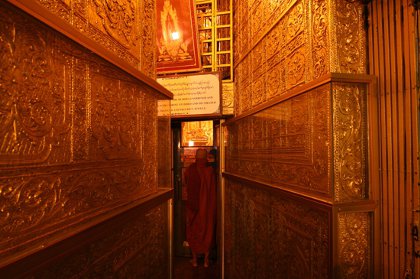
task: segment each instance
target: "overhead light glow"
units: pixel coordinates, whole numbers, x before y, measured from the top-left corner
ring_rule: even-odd
[[[174,40],[178,40],[180,38],[179,33],[180,32],[173,32],[171,35],[172,39]]]

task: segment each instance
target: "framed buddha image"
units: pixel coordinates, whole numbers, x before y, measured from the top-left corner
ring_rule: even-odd
[[[182,122],[181,127],[181,146],[185,147],[204,146],[213,146],[213,123],[212,119],[207,121],[198,121]]]
[[[195,3],[195,0],[156,0],[157,22],[157,26],[156,30],[157,40],[157,62],[156,69],[158,74],[197,71],[201,70],[201,63],[199,51]]]

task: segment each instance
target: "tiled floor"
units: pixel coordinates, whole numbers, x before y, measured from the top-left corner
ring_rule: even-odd
[[[203,268],[203,259],[199,259],[198,263],[198,267],[192,267],[190,262],[190,258],[175,257],[173,262],[174,264],[174,274],[173,279],[218,279],[218,272],[216,263],[212,262],[208,268]]]

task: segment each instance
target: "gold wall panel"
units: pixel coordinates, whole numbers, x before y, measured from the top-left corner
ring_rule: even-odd
[[[170,125],[171,121],[170,116],[170,112],[169,110],[162,114],[164,115],[158,117],[158,125],[157,132],[158,144],[157,148],[158,152],[158,188],[171,188],[171,177],[172,159],[170,155],[172,151],[171,150],[172,144],[171,140],[172,136]],[[165,102],[169,103],[169,100],[159,100],[159,102]]]
[[[342,212],[338,214],[338,240],[339,246],[337,266],[337,276],[340,278],[369,278],[372,272],[372,253],[371,249],[372,245],[372,222],[371,213],[367,212]]]
[[[94,40],[98,44],[102,45],[135,68],[142,71],[150,77],[155,78],[155,72],[155,2],[152,0],[147,0],[137,1],[133,0],[113,1],[91,0],[37,0],[35,1],[71,25],[83,34]]]
[[[367,105],[367,84],[350,84],[333,82],[314,89],[238,120],[228,125],[228,135],[226,171],[230,173],[239,175],[273,185],[314,196],[326,198],[330,201],[342,202],[369,199],[369,189],[367,185],[367,119],[366,115]]]
[[[332,78],[320,83],[311,82],[307,89],[296,90],[288,98],[272,100],[275,104],[226,122],[227,134],[225,173],[227,197],[234,196],[235,202],[227,200],[226,217],[232,223],[226,223],[226,241],[237,254],[228,254],[225,266],[232,265],[235,269],[228,268],[228,274],[243,274],[244,278],[249,278],[247,274],[261,274],[260,278],[274,278],[288,274],[299,274],[294,278],[371,278],[373,269],[372,264],[373,244],[371,238],[373,227],[370,219],[374,212],[375,204],[369,184],[367,172],[367,103],[369,79],[357,81],[341,74],[341,78]],[[276,255],[275,258],[284,260],[271,271],[273,263],[264,259],[259,270],[253,260],[260,257],[250,248],[238,248],[249,242],[258,249],[266,252],[273,249],[271,231],[274,220],[268,219],[264,214],[283,212],[278,209],[273,211],[270,207],[272,203],[284,204],[284,199],[291,193],[299,197],[287,203],[287,208],[293,210],[305,206],[314,206],[320,202],[326,204],[331,215],[337,210],[339,214],[332,217],[332,229],[336,235],[329,251],[340,258],[316,264],[324,264],[323,268],[329,270],[326,276],[310,275],[297,268],[292,271],[283,270],[294,265],[306,267],[305,259]],[[290,234],[298,240],[284,241],[289,235],[280,237],[283,246],[275,246],[275,250],[286,251],[300,245],[310,245],[307,236],[295,232]],[[301,214],[289,211],[290,216],[280,218],[283,223],[288,218],[296,218],[300,221],[286,221],[294,224],[301,221]],[[274,192],[272,200],[264,198],[267,187]],[[247,261],[250,270],[240,271],[239,266]],[[263,217],[248,217],[261,213]],[[358,252],[357,257],[352,258],[353,252]],[[302,254],[311,257],[308,251]],[[366,212],[360,214],[361,207]],[[258,227],[254,231],[248,227]],[[347,213],[340,213],[344,208]],[[258,207],[254,199],[259,201]],[[334,264],[334,270],[329,269]],[[360,242],[356,241],[360,236]]]
[[[332,55],[331,72],[350,73],[354,74],[367,72],[366,39],[367,32],[365,27],[364,10],[364,6],[360,1],[348,0],[335,0],[330,2],[330,4],[333,21],[330,26],[331,39],[332,43]]]
[[[238,1],[234,3],[236,29],[234,33],[236,92],[235,114],[239,115],[260,104],[284,93],[295,86],[307,83],[331,72],[350,73],[366,73],[366,32],[363,26],[363,4],[359,1],[315,0],[260,1]],[[250,95],[253,102],[248,102]],[[247,94],[250,89],[252,95]]]
[[[225,278],[259,278],[264,279],[279,278],[333,278],[329,262],[331,255],[331,212],[329,206],[314,204],[302,199],[279,193],[233,179],[229,179],[226,186],[225,247]]]
[[[168,203],[164,202],[148,210],[136,208],[124,213],[113,219],[93,228],[83,236],[79,234],[67,239],[65,243],[60,245],[55,253],[45,252],[48,256],[39,255],[42,259],[39,265],[24,269],[20,269],[15,273],[9,273],[7,278],[155,278],[164,279],[169,278],[169,239],[167,219],[168,215]],[[7,275],[1,271],[0,275]]]
[[[38,249],[39,245],[63,229],[67,229],[92,217],[157,191],[158,179],[158,141],[157,92],[68,39],[67,39],[3,1],[0,6],[0,139],[0,252],[3,260],[30,249]],[[64,18],[67,10],[57,8],[66,3],[75,9],[77,3],[57,1],[49,6],[62,12]],[[170,130],[168,116],[159,131],[168,135]]]
[[[310,92],[296,97],[237,121],[233,124],[228,126],[228,144],[226,166],[226,171],[235,174],[281,187],[286,187],[298,191],[327,198],[332,198],[332,188],[330,176],[331,160],[331,140],[330,136],[331,130],[330,97],[330,85],[326,85]]]
[[[373,243],[363,241],[357,243],[351,240],[358,235],[364,240],[367,233],[372,234],[373,224],[359,230],[354,229],[351,237],[345,234],[344,224],[348,218],[349,226],[354,225],[353,211],[361,207],[371,215],[375,206],[368,174],[367,133],[368,89],[369,81],[358,81],[358,74],[366,74],[366,30],[364,26],[364,1],[344,0],[301,0],[269,1],[234,1],[235,114],[237,118],[227,122],[228,138],[226,156],[227,196],[236,194],[235,203],[226,208],[228,219],[243,218],[242,222],[232,221],[227,228],[227,237],[236,253],[227,257],[226,266],[233,265],[234,270],[228,269],[231,278],[249,278],[258,273],[258,278],[288,277],[303,278],[337,278],[339,271],[352,279],[352,269],[360,268],[356,278],[371,278]],[[340,241],[335,241],[329,248],[333,255],[341,255],[338,264],[331,258],[321,264],[328,273],[311,275],[309,271],[302,274],[309,260],[291,256],[294,251],[287,250],[308,242],[305,236],[295,232],[289,234],[297,238],[296,244],[279,248],[287,251],[289,257],[271,273],[267,273],[276,263],[265,261],[257,272],[258,256],[244,245],[249,241],[258,249],[272,250],[269,218],[261,225],[259,219],[248,217],[256,211],[263,216],[270,211],[270,199],[261,200],[261,205],[256,206],[250,199],[258,199],[264,195],[266,187],[278,189],[278,197],[272,199],[282,202],[286,195],[283,190],[301,197],[290,202],[290,207],[294,209],[323,202],[331,206],[331,213],[348,206],[348,215],[332,216],[332,231],[340,233]],[[348,262],[351,252],[348,245],[352,245],[360,251],[368,251],[359,254],[352,267]],[[249,185],[231,184],[234,179],[248,181]],[[239,240],[244,247],[239,251],[233,244]],[[246,259],[251,267],[241,272],[239,266],[245,266]],[[286,268],[296,266],[294,273],[287,273]],[[281,222],[300,223],[282,217]],[[330,76],[341,76],[338,80],[332,78],[325,82]],[[310,258],[310,251],[301,254]],[[253,193],[245,193],[249,187]],[[241,205],[243,199],[244,203],[252,208]],[[291,212],[289,216],[300,215]]]

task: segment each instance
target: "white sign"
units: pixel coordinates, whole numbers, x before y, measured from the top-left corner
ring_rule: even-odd
[[[205,74],[188,75],[160,78],[156,79],[159,83],[173,93],[174,97],[171,103],[171,115],[176,117],[185,116],[211,115],[220,114],[220,79],[218,73],[211,73]]]

